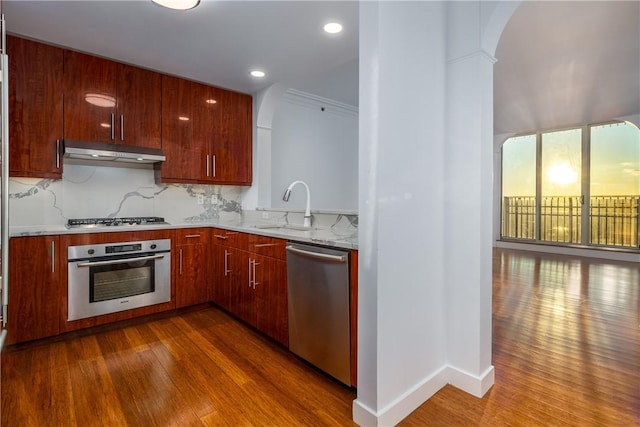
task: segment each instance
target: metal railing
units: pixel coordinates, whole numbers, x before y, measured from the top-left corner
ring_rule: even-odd
[[[562,196],[542,197],[539,215],[540,229],[536,229],[538,215],[535,196],[515,196],[503,198],[502,236],[508,238],[568,243],[585,243],[590,245],[635,248],[640,247],[640,196],[590,196],[588,207],[589,219],[588,241],[583,242],[581,222],[582,210],[582,196]]]

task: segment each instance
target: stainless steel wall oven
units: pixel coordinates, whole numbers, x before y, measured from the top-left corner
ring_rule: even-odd
[[[157,304],[170,301],[171,295],[171,239],[161,239],[159,240],[75,246],[68,247],[68,321],[75,320]]]

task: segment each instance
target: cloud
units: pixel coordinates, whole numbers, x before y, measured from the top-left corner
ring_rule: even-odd
[[[623,171],[624,173],[629,174],[633,176],[639,176],[640,178],[640,169],[626,168],[624,168]]]

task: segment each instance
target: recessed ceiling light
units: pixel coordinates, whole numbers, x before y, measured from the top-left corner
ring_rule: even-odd
[[[168,8],[176,10],[186,10],[194,8],[200,3],[200,0],[150,0],[156,4]]]
[[[265,76],[265,73],[262,71],[258,70],[254,70],[249,73],[254,77],[256,77],[260,78]]]
[[[324,31],[328,33],[333,34],[341,32],[343,28],[341,24],[334,22],[330,22],[332,23],[327,23],[324,27]]]

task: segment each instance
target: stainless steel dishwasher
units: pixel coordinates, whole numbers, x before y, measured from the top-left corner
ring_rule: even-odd
[[[290,350],[299,356],[346,384],[350,386],[350,328],[349,253],[344,251],[289,242],[287,246],[289,342]]]

